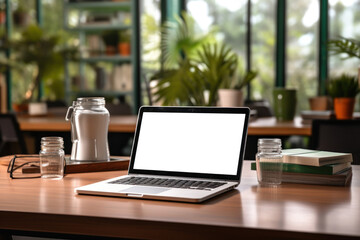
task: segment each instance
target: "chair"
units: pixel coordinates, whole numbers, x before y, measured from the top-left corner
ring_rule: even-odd
[[[18,122],[16,116],[13,114],[0,114],[0,154],[2,155],[4,154],[5,146],[9,143],[17,143],[19,147],[21,152],[18,152],[24,154],[28,153],[22,133],[20,130]]]
[[[253,110],[257,110],[255,111],[257,112],[256,117],[262,118],[260,117],[272,117],[274,114],[269,102],[265,100],[246,100],[244,105],[248,107]]]
[[[253,116],[251,115],[250,119],[263,118],[268,117],[272,117],[273,115],[273,111],[271,107],[269,102],[266,100],[245,100],[244,105],[257,113]],[[259,138],[268,138],[273,137],[277,138],[280,136],[251,136],[247,135],[247,141],[245,155],[244,159],[249,160],[255,160],[255,156],[257,152],[257,143]]]
[[[110,114],[110,116],[121,115],[131,115],[132,113],[131,106],[128,104],[124,102],[122,102],[115,104],[111,103],[107,103],[106,106],[106,107]]]
[[[312,134],[310,142],[310,148],[316,150],[321,150],[339,152],[345,152],[352,153],[353,157],[353,164],[360,165],[360,120],[313,120],[312,125]]]

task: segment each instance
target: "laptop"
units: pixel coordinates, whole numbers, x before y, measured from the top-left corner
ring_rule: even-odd
[[[128,175],[118,177],[76,188],[76,193],[83,194],[135,198],[194,202],[200,202],[235,188],[240,183],[242,164],[245,148],[250,109],[246,108],[198,107],[161,107],[143,106],[139,111],[130,160]]]

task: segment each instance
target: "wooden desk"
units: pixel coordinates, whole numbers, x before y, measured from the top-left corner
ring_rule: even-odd
[[[248,132],[249,135],[282,135],[286,136],[295,135],[311,136],[311,126],[302,124],[300,116],[293,121],[291,122],[277,122],[275,118],[260,118],[254,121],[250,122]],[[64,117],[30,117],[22,118],[18,118],[21,130],[26,131],[32,132],[41,131],[70,131],[70,123],[65,121]],[[130,133],[135,131],[137,116],[111,116],[109,128],[109,132],[121,132]]]
[[[45,117],[19,117],[18,119],[21,131],[37,132],[40,131],[42,132],[47,131],[57,131],[61,132],[70,131],[70,126],[71,126],[70,122],[66,121],[64,117],[56,117],[52,116],[48,117],[44,116]],[[131,133],[135,132],[136,123],[137,119],[137,116],[111,116],[110,120],[109,129],[110,132],[116,132]]]
[[[73,188],[127,173],[123,171],[74,174],[68,175],[62,180],[29,179],[25,180],[13,180],[9,179],[4,166],[0,166],[0,229],[4,230],[81,235],[115,237],[149,239],[284,239],[335,239],[360,238],[360,166],[354,166],[353,171],[354,175],[351,187],[340,187],[284,184],[277,188],[268,188],[258,187],[255,172],[249,170],[250,163],[245,161],[241,183],[238,188],[201,204],[196,204],[160,201],[76,195]]]
[[[289,136],[294,135],[311,136],[311,125],[307,124],[302,124],[302,117],[295,117],[294,121],[286,122],[278,122],[275,117],[270,117],[268,118],[259,118],[249,123],[248,135],[274,135]]]

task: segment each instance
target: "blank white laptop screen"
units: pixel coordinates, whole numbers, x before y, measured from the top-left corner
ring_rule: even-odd
[[[237,173],[241,148],[241,142],[244,134],[245,114],[209,113],[202,113],[144,112],[143,115],[133,169],[142,170],[171,171],[175,172],[198,173],[236,175]]]

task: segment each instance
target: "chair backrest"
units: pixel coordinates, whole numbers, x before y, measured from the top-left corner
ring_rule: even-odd
[[[132,113],[131,106],[128,104],[124,102],[123,103],[119,103],[115,104],[111,103],[106,104],[106,107],[109,112],[111,116],[118,115],[131,115]]]
[[[353,164],[360,165],[360,120],[313,120],[312,125],[312,135],[310,143],[310,148],[317,150],[321,150],[339,152],[345,152],[353,154]]]
[[[256,110],[257,115],[256,116],[260,118],[263,117],[272,117],[274,114],[269,102],[266,100],[254,100],[256,101],[250,100],[252,101],[245,101],[245,103],[244,105],[248,107],[252,110]]]
[[[25,143],[22,133],[20,130],[18,122],[16,116],[13,114],[0,114],[0,154],[3,152],[4,148],[7,143],[18,143],[19,146],[21,151],[20,153],[26,154],[27,153],[27,149]]]

